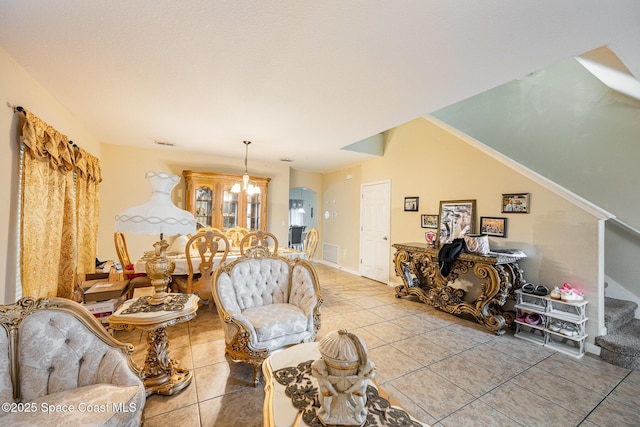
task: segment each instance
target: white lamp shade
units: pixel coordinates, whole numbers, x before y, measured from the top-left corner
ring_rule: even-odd
[[[150,200],[143,204],[126,209],[115,217],[115,232],[141,234],[174,235],[196,233],[196,220],[192,214],[174,205],[171,199],[171,191],[179,181],[179,176],[163,173],[147,172],[146,176],[152,187],[152,195]]]

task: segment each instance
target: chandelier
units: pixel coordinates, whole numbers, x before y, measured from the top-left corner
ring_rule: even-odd
[[[242,141],[245,145],[245,155],[244,164],[245,168],[243,176],[241,181],[235,182],[230,191],[233,193],[239,193],[242,191],[244,191],[251,195],[255,194],[259,194],[261,191],[259,187],[253,182],[252,182],[248,173],[247,167],[248,151],[248,147],[251,141]]]

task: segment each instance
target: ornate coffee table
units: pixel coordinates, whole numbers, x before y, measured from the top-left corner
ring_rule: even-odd
[[[138,329],[147,331],[147,341],[149,345],[144,367],[142,373],[147,396],[153,394],[172,395],[177,393],[189,385],[192,379],[192,372],[187,369],[177,368],[177,362],[172,360],[169,356],[169,345],[165,328],[172,325],[190,320],[195,317],[198,307],[199,297],[195,295],[171,293],[162,305],[148,305],[149,296],[125,301],[108,319],[110,328],[117,330],[131,330]]]
[[[295,383],[283,384],[278,381],[282,378],[293,379],[304,379],[297,390],[301,393],[295,393],[297,406],[302,407],[304,394],[317,393],[317,381],[304,373],[304,368],[311,364],[306,362],[319,359],[318,341],[296,345],[272,354],[263,363],[262,368],[265,381],[265,397],[263,409],[264,427],[288,426],[303,427],[308,425],[304,418],[313,418],[308,411],[295,407],[291,398],[286,395],[285,391],[287,387],[291,390],[297,386]],[[367,392],[368,401],[366,407],[374,409],[369,411],[369,416],[380,416],[381,413],[386,412],[386,425],[390,427],[396,426],[415,427],[428,427],[428,425],[418,421],[409,414],[383,390],[375,384]],[[306,380],[310,380],[315,390],[310,393]],[[319,421],[316,417],[311,425],[318,425]],[[378,420],[374,420],[374,425],[384,425]]]

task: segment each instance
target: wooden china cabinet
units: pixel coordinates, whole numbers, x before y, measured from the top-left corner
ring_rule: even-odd
[[[231,192],[232,186],[237,182],[242,180],[242,175],[238,175],[208,172],[199,172],[184,170],[183,174],[186,184],[186,210],[191,212],[195,217],[197,222],[202,226],[218,228],[224,230],[235,227],[242,227],[252,230],[266,230],[267,222],[267,207],[268,185],[271,178],[251,177],[251,182],[260,189],[260,193],[254,194],[248,194],[245,190],[238,193]]]

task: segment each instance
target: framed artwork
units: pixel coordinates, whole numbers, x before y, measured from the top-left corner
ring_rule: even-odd
[[[404,200],[404,211],[418,211],[419,201],[419,197],[405,197]]]
[[[530,193],[515,193],[513,194],[502,194],[502,213],[529,213],[530,209]]]
[[[438,225],[438,215],[434,214],[422,214],[421,217],[421,227],[424,228],[437,229]]]
[[[475,230],[474,228],[476,211],[476,200],[457,200],[453,201],[440,201],[440,210],[438,226],[438,242],[440,245],[451,242],[456,238],[460,238],[467,234],[473,234]]]
[[[506,237],[507,231],[507,218],[493,217],[480,217],[480,233],[492,236],[502,237]]]

